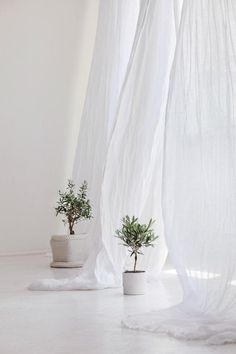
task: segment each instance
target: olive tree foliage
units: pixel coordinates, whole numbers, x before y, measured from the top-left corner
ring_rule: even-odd
[[[152,226],[156,220],[150,219],[148,224],[140,224],[138,220],[134,215],[130,218],[127,214],[122,220],[122,225],[121,229],[116,230],[115,237],[119,238],[124,246],[127,247],[130,253],[130,257],[134,256],[134,266],[133,271],[136,272],[136,270],[138,255],[142,255],[141,249],[144,247],[154,247],[154,241],[159,237],[155,235],[153,228],[152,230]]]
[[[74,225],[83,220],[90,219],[92,216],[92,208],[89,199],[87,199],[87,194],[88,186],[85,180],[80,187],[77,193],[75,189],[75,184],[69,179],[65,192],[61,192],[59,189],[59,199],[55,208],[56,216],[60,215],[64,216],[62,220],[66,226],[68,224],[70,235],[74,235]]]

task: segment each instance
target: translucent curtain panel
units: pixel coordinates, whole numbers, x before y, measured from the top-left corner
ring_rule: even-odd
[[[176,43],[176,23],[178,16],[177,6],[178,2],[162,0],[164,1],[143,1],[131,60],[121,96],[116,123],[108,151],[101,196],[101,213],[103,242],[119,283],[127,259],[125,247],[120,246],[116,238],[112,237],[116,229],[120,227],[122,217],[127,215],[139,217],[142,222],[148,222],[151,217],[157,220],[154,226],[155,230],[159,237],[154,248],[143,250],[144,256],[139,257],[138,268],[147,270],[151,277],[157,277],[165,261],[167,253],[164,237],[161,204],[161,193],[163,142],[164,122],[170,72]]]
[[[49,290],[94,289],[121,285],[121,277],[127,257],[126,253],[114,236],[116,228],[120,226],[121,218],[128,213],[138,215],[144,222],[151,217],[157,218],[155,227],[159,237],[157,247],[146,252],[139,266],[149,271],[149,275],[157,277],[166,257],[167,252],[163,234],[163,226],[161,204],[161,189],[164,117],[167,97],[169,77],[175,46],[178,15],[176,1],[155,1],[145,0],[140,2],[141,6],[139,11],[139,2],[131,1],[102,1],[98,25],[98,29],[87,99],[83,116],[76,159],[78,163],[75,167],[75,178],[78,185],[86,178],[90,187],[94,218],[87,231],[91,234],[91,253],[81,273],[77,278],[60,280],[46,279],[32,284],[31,289]],[[134,40],[132,36],[134,33],[138,12],[139,16]],[[153,11],[156,15],[157,23],[151,15]]]
[[[133,44],[139,13],[139,0],[100,0],[96,37],[84,109],[82,114],[73,174],[73,179],[77,187],[86,179],[88,183],[89,190],[88,194],[91,201],[93,212],[93,218],[88,222],[78,225],[78,232],[86,232],[89,239],[89,257],[80,276],[75,278],[58,280],[52,279],[46,279],[35,282],[29,287],[33,290],[49,290],[94,289],[114,285],[114,277],[109,258],[104,249],[101,234],[100,201],[103,177],[108,147],[116,118],[116,114],[121,90],[124,80]]]
[[[139,12],[139,0],[101,0],[98,20],[97,31],[92,65],[84,110],[82,118],[74,167],[74,179],[78,187],[85,178],[88,182],[89,190],[89,195],[93,209],[93,217],[89,222],[85,223],[85,230],[89,239],[89,258],[83,268],[83,272],[80,278],[76,280],[76,287],[89,288],[93,289],[106,287],[113,283],[113,279],[110,278],[110,271],[111,267],[109,259],[103,248],[100,212],[101,184],[102,184],[107,153],[113,128],[117,118],[117,111],[119,99],[127,68],[133,44]]]
[[[183,302],[176,307],[130,318],[125,321],[127,327],[150,330],[159,333],[167,333],[178,338],[189,339],[199,339],[211,344],[220,344],[228,342],[236,342],[236,116],[236,1],[226,0],[184,0],[181,22],[170,85],[166,121],[163,184],[163,206],[166,238],[171,259],[178,273],[184,292]]]

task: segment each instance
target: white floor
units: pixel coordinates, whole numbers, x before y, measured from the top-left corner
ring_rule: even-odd
[[[144,296],[123,296],[120,289],[113,289],[94,291],[46,292],[32,292],[27,289],[28,284],[36,278],[49,277],[59,277],[72,276],[78,273],[78,270],[53,270],[48,267],[49,258],[45,256],[21,256],[17,257],[0,257],[0,354],[119,354],[199,354],[203,353],[236,354],[236,345],[227,345],[219,347],[206,347],[194,342],[183,342],[167,337],[159,337],[153,333],[139,332],[123,328],[120,323],[124,315],[156,309],[177,302],[182,294],[175,275],[167,272],[163,275],[158,283],[149,288],[148,294]]]

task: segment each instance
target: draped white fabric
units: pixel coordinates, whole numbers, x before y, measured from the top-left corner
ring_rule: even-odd
[[[112,1],[101,1],[96,43],[86,103],[80,133],[75,168],[75,180],[79,185],[86,175],[90,188],[94,214],[93,222],[86,225],[91,236],[90,255],[80,275],[72,279],[45,279],[32,284],[31,289],[50,290],[95,289],[121,285],[121,275],[126,262],[129,258],[114,236],[115,230],[119,227],[122,217],[128,213],[147,221],[151,216],[157,219],[155,227],[159,236],[157,248],[147,250],[139,266],[146,268],[150,277],[157,277],[164,263],[167,253],[163,232],[161,200],[162,158],[165,109],[167,99],[169,75],[174,52],[176,38],[176,23],[178,16],[178,9],[171,0],[166,7],[166,1],[151,2],[147,0],[141,2],[140,10],[138,1]],[[151,15],[152,11],[157,15],[157,22]],[[135,36],[132,51],[130,46],[135,32]],[[110,21],[105,21],[110,10]],[[130,32],[127,38],[127,27]],[[123,88],[121,92],[123,78]]]
[[[114,274],[110,260],[103,245],[101,234],[100,201],[105,162],[110,139],[116,119],[116,114],[121,90],[124,80],[135,34],[139,10],[139,0],[100,0],[96,37],[85,104],[81,121],[76,156],[74,166],[73,179],[78,187],[85,178],[89,187],[89,197],[91,201],[93,210],[93,219],[83,225],[78,226],[79,231],[86,232],[89,238],[90,250],[90,256],[84,267],[81,275],[75,278],[58,280],[46,279],[34,282],[30,287],[31,289],[50,290],[91,289],[103,288],[109,286],[114,286]]]
[[[178,14],[173,1],[143,1],[142,5],[134,46],[125,84],[123,88],[115,126],[108,152],[102,188],[101,204],[102,235],[104,244],[115,268],[115,274],[121,275],[126,257],[125,248],[117,245],[117,240],[111,236],[120,225],[120,221],[124,215],[136,215],[144,222],[151,217],[157,220],[154,228],[159,236],[156,247],[144,250],[144,256],[139,261],[140,269],[148,269],[151,276],[158,276],[167,255],[163,232],[163,225],[161,205],[161,190],[164,122],[170,72],[176,41],[176,18]]]
[[[96,43],[86,103],[80,132],[75,177],[77,183],[86,178],[90,186],[95,213],[91,229],[91,244],[94,248],[80,276],[73,279],[39,281],[32,285],[32,289],[69,289],[100,288],[118,285],[127,255],[113,236],[122,216],[126,214],[134,214],[145,220],[152,216],[157,219],[157,232],[161,235],[156,248],[145,255],[144,264],[156,274],[161,269],[166,253],[163,236],[162,207],[164,219],[165,234],[170,256],[179,276],[184,292],[183,302],[173,308],[132,317],[125,320],[125,326],[173,335],[178,338],[199,339],[216,344],[236,341],[236,161],[235,95],[236,91],[236,0],[183,0],[180,27],[178,22],[182,0],[143,0],[139,11],[138,2],[131,0],[101,0]],[[123,31],[125,25],[130,26],[130,31]]]
[[[170,85],[166,120],[163,187],[163,205],[166,237],[171,258],[179,276],[184,292],[184,299],[181,305],[165,310],[127,319],[126,326],[153,331],[159,333],[167,333],[179,338],[190,339],[202,339],[208,343],[217,344],[236,341],[236,163],[236,127],[235,123],[236,87],[236,2],[229,0],[184,0],[181,22]]]

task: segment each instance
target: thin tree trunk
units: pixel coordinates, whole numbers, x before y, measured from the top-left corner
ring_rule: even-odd
[[[136,272],[137,258],[137,253],[135,253],[135,257],[134,268],[134,272]]]
[[[71,223],[69,223],[69,227],[70,235],[74,235],[75,233],[73,229],[73,224]]]

